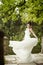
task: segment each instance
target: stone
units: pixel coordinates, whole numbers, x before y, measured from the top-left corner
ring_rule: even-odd
[[[4,56],[5,60],[5,65],[43,65],[43,54],[31,54],[35,57],[33,62],[29,63],[25,63],[19,62],[18,64],[18,61],[16,59],[16,55],[8,55]]]

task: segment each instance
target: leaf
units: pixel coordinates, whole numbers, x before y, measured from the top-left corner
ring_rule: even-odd
[[[7,18],[2,18],[2,20],[5,24],[7,22]]]

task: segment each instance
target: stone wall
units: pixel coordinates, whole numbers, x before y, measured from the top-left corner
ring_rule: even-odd
[[[4,55],[9,55],[10,53],[10,55],[14,54],[11,47],[9,47],[9,40],[5,35],[4,37]]]

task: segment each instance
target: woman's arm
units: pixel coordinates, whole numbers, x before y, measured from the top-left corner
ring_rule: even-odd
[[[37,37],[33,30],[32,29],[31,27],[30,31],[33,35],[36,39]]]

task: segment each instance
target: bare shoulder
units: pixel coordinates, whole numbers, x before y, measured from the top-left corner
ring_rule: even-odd
[[[33,31],[31,27],[29,30],[32,31]]]

